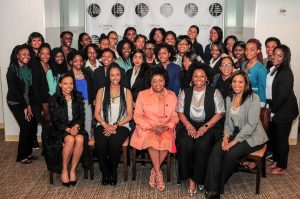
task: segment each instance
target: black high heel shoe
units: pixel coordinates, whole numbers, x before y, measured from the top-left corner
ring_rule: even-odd
[[[220,193],[212,191],[207,191],[205,194],[205,198],[208,199],[220,199]]]
[[[71,181],[68,183],[72,186],[75,186],[77,184],[77,180],[73,181]]]
[[[107,176],[103,176],[102,179],[101,183],[103,186],[107,186],[109,183],[109,177]]]
[[[70,186],[70,182],[62,182],[62,185],[66,187],[69,187]]]
[[[109,182],[111,186],[116,186],[117,184],[117,176],[115,175],[111,175],[110,178],[110,182]]]

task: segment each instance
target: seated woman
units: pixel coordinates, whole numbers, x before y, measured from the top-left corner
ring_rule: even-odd
[[[242,71],[233,72],[231,85],[232,85],[233,94],[226,98],[226,118],[224,128],[224,137],[215,144],[209,159],[208,168],[206,176],[205,186],[207,191],[206,198],[220,198],[220,193],[223,193],[225,184],[230,177],[239,161],[239,159],[253,152],[258,150],[264,146],[264,144],[268,139],[260,120],[260,101],[258,95],[252,92],[247,74]]]
[[[192,75],[192,80],[193,86],[185,89],[181,92],[178,98],[177,110],[181,124],[180,124],[177,131],[176,142],[178,148],[180,177],[182,180],[189,179],[188,192],[191,197],[197,193],[197,185],[199,185],[199,189],[203,190],[207,163],[216,136],[221,135],[222,131],[222,126],[218,122],[222,117],[225,111],[223,98],[219,91],[212,88],[213,87],[206,86],[208,71],[209,65],[195,63],[190,66],[193,68]]]
[[[63,74],[58,81],[58,86],[56,91],[54,95],[50,97],[49,102],[49,111],[54,133],[57,137],[57,140],[62,140],[63,143],[58,142],[62,145],[62,162],[61,181],[64,186],[75,185],[77,181],[76,172],[76,168],[81,157],[83,150],[84,137],[86,133],[84,129],[84,108],[83,99],[81,95],[75,91],[74,86],[74,81],[72,77],[68,74]],[[72,156],[70,173],[68,172],[68,165]],[[46,161],[47,159],[47,152],[46,155]]]
[[[98,123],[95,129],[94,135],[95,139],[95,149],[102,175],[102,185],[105,186],[109,184],[113,186],[117,185],[117,167],[121,155],[122,145],[129,135],[130,131],[129,122],[132,118],[133,112],[132,103],[133,105],[132,96],[130,90],[124,87],[122,83],[123,75],[122,71],[118,64],[114,63],[107,69],[107,85],[104,87],[98,90],[95,102],[95,111],[94,116]]]
[[[140,92],[135,105],[134,120],[136,124],[136,127],[131,139],[130,145],[139,150],[147,149],[154,168],[152,168],[149,183],[150,187],[155,188],[155,187],[160,191],[164,191],[165,187],[162,172],[160,168],[169,151],[171,154],[176,152],[174,133],[174,130],[178,121],[178,116],[175,111],[177,99],[175,94],[171,91],[166,89],[165,86],[168,82],[168,72],[162,67],[155,67],[150,70],[149,74],[148,83],[151,84],[151,88]]]

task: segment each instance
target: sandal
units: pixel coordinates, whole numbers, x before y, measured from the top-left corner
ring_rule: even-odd
[[[151,188],[155,188],[156,186],[157,174],[154,168],[153,167],[150,173],[149,181],[149,185]]]
[[[164,183],[162,171],[160,170],[161,171],[157,172],[156,182],[156,186],[157,190],[161,192],[165,190],[166,186],[165,188],[165,183]]]
[[[30,164],[31,162],[31,160],[27,158],[22,159],[24,160],[17,160],[17,162],[24,164]]]

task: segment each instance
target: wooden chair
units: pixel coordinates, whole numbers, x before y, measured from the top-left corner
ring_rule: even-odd
[[[123,160],[119,161],[123,163],[123,167],[124,181],[127,181],[128,179],[128,152],[129,138],[128,136],[122,145],[122,159]],[[97,162],[97,158],[94,155],[94,147],[93,145],[91,146],[90,144],[90,150],[89,150],[91,162],[90,176],[90,180],[93,180],[94,178],[94,162]]]
[[[141,158],[137,157],[137,149],[133,148],[132,149],[132,180],[134,181],[136,178],[136,163],[142,163],[142,166],[145,163],[151,163],[151,159],[142,154],[141,153]],[[167,182],[170,182],[171,180],[171,155],[168,151],[167,157],[164,161],[167,165]],[[144,150],[140,152],[144,152],[144,154],[145,154],[145,152]]]
[[[259,194],[260,192],[260,186],[261,176],[264,178],[266,178],[266,159],[265,154],[267,146],[266,143],[260,150],[256,151],[241,159],[241,161],[249,160],[250,161],[254,162],[256,165],[257,166],[253,169],[247,168],[240,166],[238,167],[238,171],[246,172],[254,174],[256,174],[256,194]]]

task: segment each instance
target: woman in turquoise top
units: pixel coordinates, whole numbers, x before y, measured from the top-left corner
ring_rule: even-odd
[[[132,51],[133,53],[134,48],[134,44],[130,41],[126,39],[122,39],[117,45],[117,51],[120,56],[119,57],[115,62],[122,68],[126,71],[132,68],[132,64],[130,58]]]
[[[260,41],[256,39],[250,39],[247,41],[245,53],[247,60],[242,65],[241,69],[247,73],[249,78],[252,89],[254,93],[258,94],[261,103],[261,107],[265,107],[264,106],[266,102],[266,93],[265,95],[266,83],[267,71],[265,67],[262,63],[262,60],[261,45]]]

